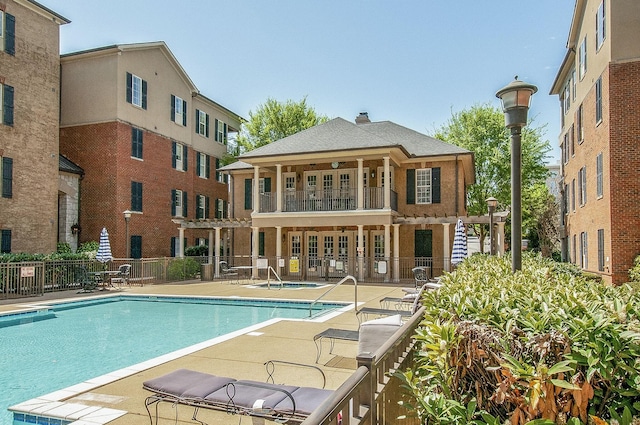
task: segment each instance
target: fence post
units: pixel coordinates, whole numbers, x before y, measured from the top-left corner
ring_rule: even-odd
[[[352,407],[359,410],[361,405],[368,405],[370,421],[371,425],[377,425],[378,421],[376,401],[377,380],[374,362],[375,362],[375,356],[369,352],[365,352],[357,355],[357,367],[365,366],[369,372],[361,391],[358,395],[358,404]]]

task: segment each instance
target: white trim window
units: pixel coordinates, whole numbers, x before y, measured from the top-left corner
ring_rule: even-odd
[[[565,86],[563,96],[563,104],[564,114],[566,115],[568,112],[570,108],[571,100],[571,84],[570,80],[568,80]]]
[[[225,205],[226,201],[223,199],[217,199],[216,212],[216,218],[226,218],[225,215]]]
[[[432,168],[427,168],[425,169],[416,169],[416,204],[432,204]]]
[[[0,10],[0,51],[4,51],[4,26],[5,28],[4,22],[5,18],[5,14],[3,10]]]
[[[174,216],[178,217],[182,217],[183,215],[183,207],[182,202],[183,198],[183,194],[182,190],[175,190],[174,193],[174,200],[175,214]]]
[[[602,0],[597,10],[596,17],[596,51],[599,51],[603,44],[606,37],[606,28],[605,5],[605,0]]]
[[[584,77],[587,70],[587,39],[585,35],[580,45],[578,50],[579,70],[579,77],[581,81]]]
[[[184,145],[180,143],[176,143],[175,146],[176,150],[175,151],[175,169],[179,170],[184,171],[184,153],[185,147]]]
[[[204,153],[198,153],[199,158],[198,163],[199,166],[197,176],[203,178],[207,178],[207,167],[209,162],[208,161],[208,155]]]
[[[180,97],[176,96],[175,97],[174,105],[175,111],[175,122],[179,124],[182,124],[183,120],[183,116],[184,112],[183,107],[183,101]]]
[[[196,132],[201,135],[208,138],[209,136],[209,118],[208,114],[200,110],[196,110],[197,121],[197,125]]]
[[[132,104],[139,107],[142,107],[142,79],[136,75],[132,75]]]
[[[215,141],[226,144],[227,142],[227,124],[220,120],[216,119],[215,122]]]
[[[603,175],[603,154],[601,151],[596,158],[596,196],[599,198],[603,197],[603,190],[604,186]]]

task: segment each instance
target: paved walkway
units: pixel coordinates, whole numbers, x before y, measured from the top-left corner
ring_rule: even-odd
[[[317,350],[312,337],[330,327],[357,330],[358,324],[354,309],[322,321],[282,320],[253,332],[249,332],[217,344],[149,368],[109,383],[61,397],[61,401],[75,405],[93,406],[104,408],[106,422],[110,410],[128,412],[107,423],[118,425],[147,425],[149,421],[144,405],[144,399],[150,394],[142,389],[142,382],[165,374],[179,368],[187,368],[214,374],[242,379],[266,380],[267,374],[263,364],[268,360],[279,360],[314,365]],[[326,291],[328,287],[318,288],[268,290],[223,282],[190,282],[173,284],[160,284],[122,289],[123,293],[216,296],[314,300]],[[355,368],[357,341],[335,341],[333,354],[329,354],[329,342],[325,340],[318,366],[324,371],[327,377],[326,388],[335,389],[349,377]],[[276,368],[275,383],[285,383],[293,385],[322,386],[320,375],[309,370],[284,366]],[[379,300],[387,296],[396,297],[403,295],[400,286],[388,286],[359,284],[357,290],[358,303],[372,307],[380,307]],[[23,309],[28,304],[39,303],[62,298],[74,298],[101,295],[102,291],[89,294],[49,294],[45,296],[0,302],[0,312]],[[176,408],[166,403],[161,406],[161,424],[194,424],[191,420],[192,410],[184,406],[178,406],[178,422],[175,418]],[[212,425],[217,424],[238,423],[239,417],[231,418],[224,413],[202,410],[197,417]],[[345,284],[334,289],[326,298],[331,301],[354,301],[354,286]],[[127,335],[123,328],[123,337],[135,338],[135,335]]]

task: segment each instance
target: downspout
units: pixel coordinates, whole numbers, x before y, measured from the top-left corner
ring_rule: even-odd
[[[456,154],[455,157],[455,183],[456,181],[455,188],[455,208],[456,216],[459,216],[459,169],[458,154]]]

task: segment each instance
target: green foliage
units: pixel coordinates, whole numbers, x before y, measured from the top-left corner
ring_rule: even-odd
[[[322,123],[329,119],[325,116],[317,115],[314,109],[306,104],[306,97],[298,102],[291,101],[279,102],[270,98],[257,108],[256,112],[249,112],[249,121],[243,123],[241,131],[236,140],[239,146],[245,151],[249,151]]]
[[[629,278],[631,282],[640,282],[640,255],[634,258],[633,266],[629,271]]]
[[[78,248],[76,253],[93,252],[97,252],[99,247],[99,242],[95,241],[90,241],[82,243]]]
[[[57,245],[57,253],[65,254],[66,253],[71,253],[72,251],[69,244],[67,243],[59,242]]]
[[[198,257],[207,256],[208,254],[208,246],[204,245],[198,245],[194,246],[190,246],[185,249],[185,256],[194,256]]]
[[[532,255],[523,255],[523,271],[512,274],[509,259],[476,255],[459,265],[455,272],[442,277],[443,288],[425,295],[424,302],[426,309],[424,320],[417,332],[416,360],[413,369],[399,374],[404,384],[416,398],[412,405],[423,423],[463,423],[462,414],[476,423],[502,423],[509,418],[512,425],[561,422],[577,424],[586,423],[589,417],[629,418],[640,414],[640,294],[629,287],[610,287],[598,280],[586,278],[574,267]],[[476,413],[468,416],[471,405]]]
[[[176,258],[170,262],[169,266],[167,271],[169,280],[177,281],[182,280],[186,280],[196,278],[200,271],[200,265],[197,261],[192,258]]]

